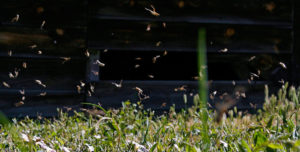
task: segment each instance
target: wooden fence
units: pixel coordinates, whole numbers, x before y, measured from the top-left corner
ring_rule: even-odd
[[[264,85],[269,84],[273,90],[281,86],[282,80],[297,84],[297,77],[299,54],[297,42],[299,32],[295,25],[299,25],[296,19],[299,13],[296,0],[231,0],[227,1],[217,0],[154,0],[150,1],[140,0],[115,0],[111,1],[97,0],[62,0],[40,1],[32,0],[27,1],[14,0],[1,3],[0,10],[0,109],[10,116],[15,117],[28,115],[33,116],[39,113],[45,116],[50,116],[56,114],[56,108],[71,107],[77,109],[81,107],[80,102],[87,102],[100,103],[106,107],[119,107],[122,101],[130,100],[134,103],[140,99],[136,87],[142,88],[144,96],[151,97],[142,101],[146,106],[155,109],[166,109],[174,104],[179,108],[184,107],[183,94],[187,94],[189,106],[193,104],[193,95],[197,93],[197,58],[196,54],[197,42],[197,31],[199,27],[206,28],[207,38],[207,48],[208,74],[210,93],[216,92],[216,98],[226,92],[235,97],[238,91],[242,96],[237,105],[241,109],[250,109],[250,103],[261,107],[264,97]],[[144,8],[151,9],[152,4],[160,15],[152,14]],[[115,85],[121,82],[122,88]],[[219,100],[213,99],[212,104]]]

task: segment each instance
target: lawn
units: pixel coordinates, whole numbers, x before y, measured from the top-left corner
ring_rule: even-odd
[[[256,151],[300,151],[299,127],[299,111],[300,89],[290,88],[287,84],[279,90],[277,95],[268,95],[268,89],[265,90],[266,94],[264,108],[257,110],[257,114],[250,114],[246,112],[239,111],[235,108],[219,110],[207,110],[204,108],[200,109],[198,97],[195,95],[195,106],[177,112],[173,106],[168,113],[160,115],[149,109],[144,109],[142,103],[136,103],[124,102],[122,107],[118,109],[112,109],[106,110],[98,105],[93,105],[99,111],[76,112],[71,116],[59,109],[59,117],[49,119],[40,117],[36,119],[25,118],[21,120],[14,119],[9,123],[2,122],[0,134],[0,149],[3,151],[105,151],[136,151],[140,152],[155,151],[159,152],[164,151]],[[202,119],[207,116],[208,116],[207,123]]]

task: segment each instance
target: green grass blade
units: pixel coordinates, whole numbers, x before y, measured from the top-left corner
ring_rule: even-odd
[[[200,108],[200,112],[202,124],[202,135],[203,141],[206,147],[208,148],[210,144],[210,140],[208,132],[209,127],[208,126],[208,119],[207,102],[208,98],[207,97],[208,92],[207,81],[207,70],[206,51],[206,31],[204,28],[200,28],[198,31],[198,45],[197,49],[198,57],[198,71],[199,77],[198,82],[199,88]]]
[[[10,123],[9,119],[4,115],[6,114],[3,114],[0,110],[0,124],[4,125],[4,126],[9,124]]]
[[[107,114],[108,112],[101,106],[96,104],[90,103],[80,103],[86,105],[94,106],[100,109],[105,113]]]

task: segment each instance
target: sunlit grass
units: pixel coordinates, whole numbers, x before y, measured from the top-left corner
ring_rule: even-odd
[[[59,110],[59,117],[52,119],[34,119],[26,118],[22,120],[13,120],[11,124],[7,125],[1,126],[0,137],[0,149],[3,151],[34,151],[43,150],[70,151],[174,151],[280,151],[300,151],[299,128],[299,108],[300,90],[292,87],[288,91],[286,84],[282,89],[278,91],[278,95],[267,96],[263,109],[259,110],[257,114],[249,114],[240,112],[235,109],[228,111],[228,115],[224,115],[220,123],[215,122],[215,112],[208,110],[208,131],[209,145],[205,146],[206,142],[202,133],[203,127],[202,115],[199,111],[199,106],[190,107],[185,111],[176,112],[173,106],[167,114],[157,116],[153,111],[143,109],[143,105],[136,103],[124,102],[120,109],[114,109],[106,110],[103,115],[94,115],[81,112],[75,112],[74,116],[69,116],[65,113]]]

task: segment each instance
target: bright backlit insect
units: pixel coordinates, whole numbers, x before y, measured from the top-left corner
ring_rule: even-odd
[[[42,87],[46,88],[46,85],[41,82],[41,80],[35,80],[35,82],[39,85],[44,86]]]
[[[257,56],[254,56],[250,57],[248,61],[250,62],[251,61],[255,59],[256,57]]]
[[[137,64],[133,67],[138,68],[141,66],[138,64]]]
[[[43,29],[44,26],[46,22],[47,21],[43,20],[41,25],[40,28],[41,29]]]
[[[90,91],[94,93],[95,91],[95,86],[91,84],[90,85]]]
[[[7,83],[3,81],[2,83],[5,87],[10,88],[10,85]]]
[[[152,63],[156,63],[157,59],[160,58],[160,55],[156,55],[156,56],[152,58]]]
[[[33,49],[37,47],[37,45],[35,44],[32,45],[28,47],[32,49]]]
[[[165,29],[167,27],[166,22],[163,22],[162,24]]]
[[[226,48],[222,49],[218,52],[220,52],[224,53],[228,52],[228,49]]]
[[[85,86],[85,83],[81,81],[80,82],[80,86],[83,87]]]
[[[150,31],[151,29],[151,24],[148,24],[146,30],[146,31]]]
[[[256,73],[251,73],[249,74],[253,77],[259,78],[259,75],[255,74]]]
[[[151,6],[152,10],[151,10],[147,8],[144,9],[148,11],[153,15],[156,16],[160,16],[160,14],[156,12],[156,10],[154,6],[152,4]]]
[[[156,43],[156,47],[159,47],[162,43],[163,42],[159,41]]]
[[[151,98],[150,97],[144,94],[142,89],[138,87],[133,88],[138,92],[138,96],[141,101],[147,99]]]
[[[71,57],[59,57],[64,60],[62,63],[63,64],[66,62],[71,60]]]
[[[139,61],[143,59],[141,57],[137,57],[136,56],[135,60]]]
[[[278,80],[279,83],[284,84],[285,82],[282,78],[279,82]]]
[[[10,71],[9,73],[9,78],[10,78],[14,79],[15,77]]]
[[[166,50],[163,52],[163,56],[166,56],[168,53]]]
[[[86,57],[89,57],[90,55],[89,51],[87,50],[89,49],[87,49],[84,54],[85,54]]]
[[[10,56],[12,56],[12,51],[10,49],[8,52],[9,57]]]
[[[20,101],[14,104],[16,108],[17,107],[24,105],[24,102],[22,101]]]
[[[27,63],[25,62],[24,63],[23,61],[22,66],[25,70],[27,67]]]
[[[80,95],[81,92],[81,87],[78,85],[76,85],[77,91]]]
[[[99,74],[99,72],[97,71],[90,71],[96,76],[100,75]]]
[[[233,79],[232,84],[234,87],[236,84],[236,83]]]
[[[282,68],[287,69],[286,65],[282,62],[279,62],[279,64]]]
[[[96,64],[101,67],[104,67],[106,65],[98,60],[96,60],[94,64]]]
[[[15,14],[17,15],[13,18],[12,18],[11,22],[18,22],[19,18],[19,14]]]
[[[188,86],[185,85],[183,85],[179,87],[174,89],[175,92],[180,91],[186,91],[186,87]]]
[[[25,90],[23,89],[24,90],[19,90],[19,91],[21,95],[25,95]]]
[[[148,77],[152,79],[154,78],[154,75],[149,74]]]
[[[38,95],[42,96],[46,96],[47,93],[45,92],[43,92]]]
[[[89,91],[87,91],[87,94],[90,98],[92,95],[93,94]]]
[[[120,80],[120,83],[118,83],[112,82],[112,83],[115,87],[120,88],[122,87],[122,84],[123,80]]]

